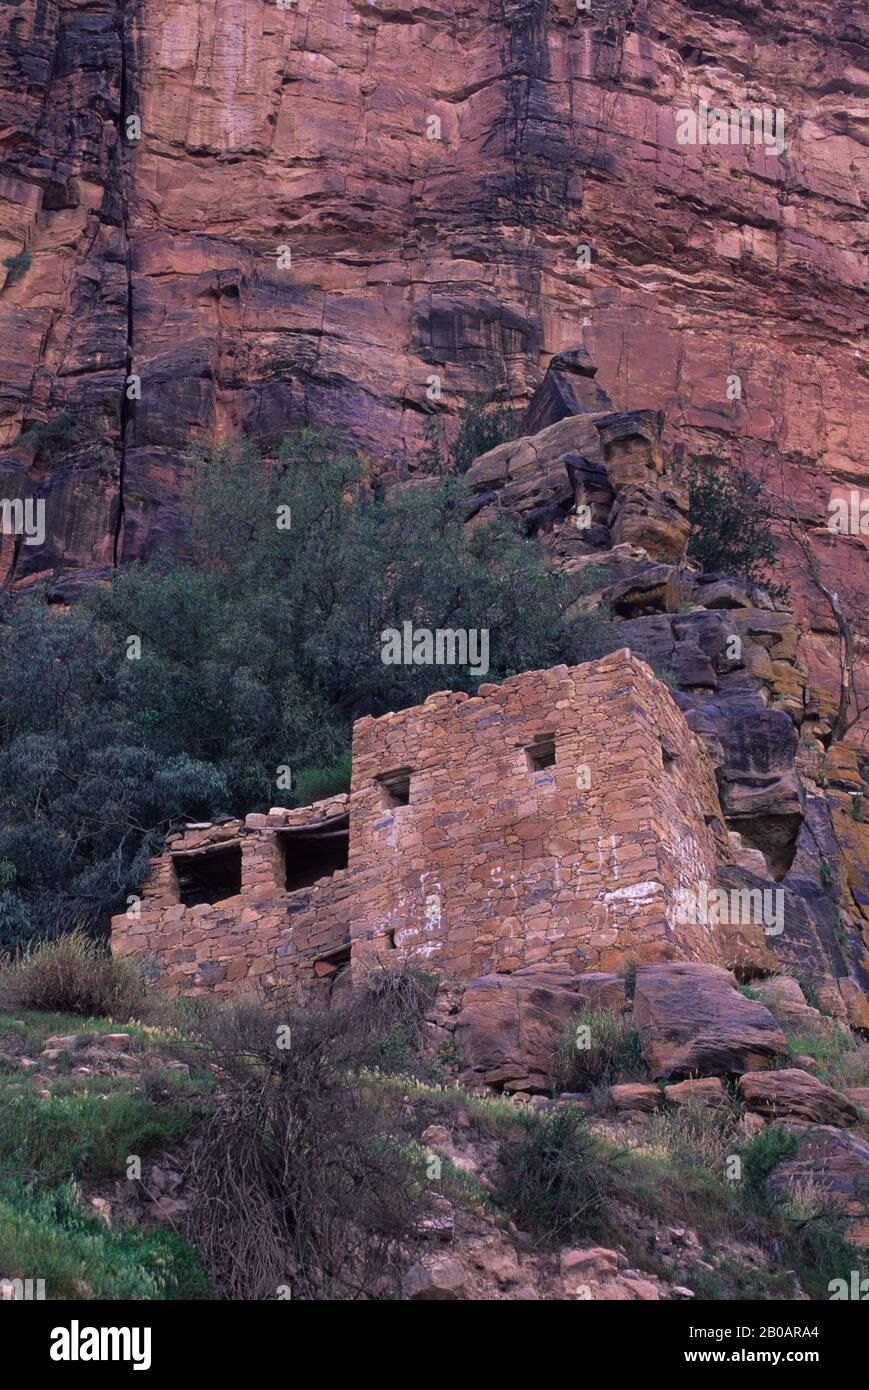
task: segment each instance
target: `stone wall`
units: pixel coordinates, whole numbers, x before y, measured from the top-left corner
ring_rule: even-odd
[[[579,972],[668,959],[722,960],[722,944],[714,927],[678,923],[675,890],[715,883],[716,859],[727,854],[714,828],[722,819],[710,765],[667,690],[626,648],[592,664],[525,673],[480,689],[478,696],[439,691],[417,708],[358,721],[354,731],[351,793],[304,808],[185,829],[152,864],[139,913],[113,919],[114,950],[150,956],[169,987],[227,992],[246,982],[268,989],[283,979],[324,994],[348,958],[356,966],[394,953],[465,978],[555,960]],[[350,814],[347,867],[291,892],[285,884],[283,847],[289,834],[298,853],[316,828],[340,839],[341,818]],[[180,883],[193,859],[227,845],[241,849],[241,890],[217,903],[184,906]]]
[[[348,916],[353,887],[346,871],[340,870],[316,883],[289,893],[283,887],[279,832],[326,825],[346,815],[348,798],[345,794],[302,809],[273,811],[267,816],[250,815],[245,821],[228,820],[218,825],[193,825],[168,840],[165,853],[151,861],[151,870],[142,888],[140,903],[112,920],[112,948],[115,954],[138,955],[150,962],[165,988],[197,992],[231,993],[244,983],[268,992],[284,979],[316,993],[327,991],[342,955],[349,954]],[[185,906],[179,895],[178,857],[214,852],[237,843],[241,852],[241,891],[216,903]]]

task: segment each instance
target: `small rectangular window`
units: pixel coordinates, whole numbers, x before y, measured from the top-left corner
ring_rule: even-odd
[[[410,796],[410,783],[411,773],[410,769],[404,768],[380,775],[377,780],[380,787],[382,804],[384,808],[389,808],[405,806],[409,804]]]
[[[529,769],[536,772],[543,771],[555,764],[555,742],[554,735],[545,734],[539,736],[535,742],[525,750]]]
[[[173,855],[173,863],[178,881],[180,901],[188,907],[204,904],[214,904],[241,893],[242,855],[240,843]]]
[[[325,823],[320,827],[307,827],[277,832],[277,840],[283,856],[283,886],[291,893],[305,887],[309,887],[321,879],[334,876],[336,872],[347,868],[349,856],[349,817],[345,816]]]

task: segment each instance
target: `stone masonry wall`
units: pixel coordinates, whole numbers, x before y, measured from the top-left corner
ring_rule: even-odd
[[[387,947],[392,932],[395,947],[467,978],[551,960],[565,961],[578,971],[616,968],[632,957],[642,962],[671,958],[720,959],[720,944],[711,929],[676,924],[673,891],[715,877],[716,844],[704,817],[716,815],[717,797],[711,770],[668,692],[646,665],[624,650],[590,665],[524,673],[469,698],[461,692],[438,692],[417,708],[359,722],[355,728],[351,801],[356,882],[351,929],[354,962]],[[410,804],[384,811],[375,777],[403,765],[412,769]],[[543,735],[554,735],[555,764],[541,772],[529,769],[525,750]]]
[[[188,829],[171,839],[143,887],[141,911],[113,919],[114,951],[150,957],[169,988],[231,992],[244,984],[269,990],[282,981],[325,995],[348,954],[355,969],[376,958],[405,958],[465,977],[558,960],[581,972],[668,959],[722,960],[717,929],[676,921],[675,891],[715,881],[722,818],[711,767],[666,689],[645,664],[623,649],[593,664],[526,673],[480,688],[477,696],[439,691],[417,708],[358,721],[354,731],[351,793],[309,807]],[[335,824],[349,812],[348,867],[292,893],[283,888],[279,831]],[[183,906],[173,856],[237,841],[242,848],[241,892],[214,905]],[[406,778],[407,804],[395,803],[395,775]],[[528,759],[546,762],[550,745],[555,762],[537,769]]]
[[[324,991],[335,968],[330,962],[316,962],[325,953],[350,943],[347,925],[352,888],[346,870],[290,894],[281,887],[281,867],[276,831],[318,825],[346,813],[348,797],[344,794],[302,809],[272,811],[268,817],[255,815],[217,825],[196,825],[169,839],[165,853],[151,861],[151,871],[143,886],[139,910],[112,918],[112,948],[115,953],[148,957],[165,988],[198,992],[232,993],[245,984],[267,991],[285,979],[305,990]],[[229,844],[240,841],[242,862],[241,892],[212,905],[185,906],[180,902],[174,855]]]

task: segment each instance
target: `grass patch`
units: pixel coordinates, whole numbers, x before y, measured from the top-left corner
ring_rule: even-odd
[[[608,1010],[585,1008],[576,1015],[561,1037],[557,1054],[554,1081],[555,1091],[576,1092],[647,1078],[647,1069],[642,1052],[639,1034],[626,1026],[622,1017]]]
[[[793,1034],[786,1037],[788,1061],[792,1065],[796,1065],[796,1057],[809,1056],[819,1065],[812,1071],[819,1079],[838,1089],[846,1085],[862,1084],[853,1079],[854,1074],[841,1064],[846,1054],[854,1050],[854,1040],[843,1030],[829,1036],[810,1034]]]
[[[519,1112],[517,1106],[499,1096],[488,1097],[473,1095],[459,1086],[434,1084],[420,1078],[396,1075],[388,1076],[362,1073],[363,1084],[396,1101],[406,1098],[414,1103],[416,1122],[422,1121],[424,1127],[437,1121],[452,1118],[460,1110],[468,1116],[470,1129],[482,1138],[502,1138],[516,1132]]]
[[[167,1299],[201,1300],[215,1297],[208,1280],[190,1246],[179,1235],[161,1228],[145,1232],[129,1226],[111,1230],[81,1207],[75,1183],[67,1182],[51,1190],[16,1179],[4,1178],[0,1180],[0,1268],[7,1279],[44,1279],[48,1299],[162,1300]]]
[[[768,1180],[780,1162],[798,1153],[799,1137],[778,1125],[768,1125],[749,1141],[741,1140],[733,1116],[686,1107],[686,1112],[654,1119],[646,1131],[651,1142],[650,1151],[631,1151],[619,1172],[619,1197],[628,1207],[672,1224],[689,1224],[708,1246],[707,1258],[717,1264],[714,1274],[692,1265],[680,1271],[680,1278],[705,1298],[792,1298],[794,1274],[810,1297],[827,1299],[829,1280],[846,1276],[859,1256],[846,1238],[847,1222],[820,1190],[792,1192],[786,1200],[774,1197]],[[765,1256],[769,1267],[746,1267],[729,1256],[719,1261],[716,1254],[725,1239],[754,1247]],[[631,1247],[630,1223],[623,1223],[626,1246]]]
[[[75,1089],[42,1100],[32,1087],[8,1088],[0,1097],[0,1166],[26,1179],[36,1176],[54,1181],[71,1176],[81,1179],[124,1176],[128,1155],[144,1155],[182,1142],[202,1114],[187,1091],[177,1097],[155,1101],[137,1089],[134,1080],[115,1081],[109,1093],[88,1090],[83,1093]]]
[[[9,1009],[35,1009],[120,1020],[128,1018],[140,1011],[145,1002],[145,985],[138,965],[131,959],[114,957],[80,929],[60,937],[32,946],[14,960],[0,967],[0,1006]]]

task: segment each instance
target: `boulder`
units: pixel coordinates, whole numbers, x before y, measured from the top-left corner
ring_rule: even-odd
[[[589,1247],[587,1248],[574,1248],[563,1251],[560,1258],[560,1271],[563,1276],[599,1278],[616,1273],[623,1260],[615,1250],[605,1247]]]
[[[520,428],[523,435],[533,435],[567,416],[591,412],[612,412],[613,404],[606,392],[595,380],[597,368],[587,349],[579,347],[558,353],[551,359],[543,380],[534,392],[522,419]]]
[[[576,415],[559,420],[533,437],[524,437],[503,443],[477,458],[466,475],[471,488],[470,515],[495,516],[506,510],[528,522],[532,515],[539,519],[544,511],[563,516],[574,503],[574,489],[566,463],[566,456],[575,454],[588,459],[603,469],[603,457],[597,431],[591,415]]]
[[[619,1016],[623,1013],[625,1005],[625,981],[623,977],[612,973],[600,972],[586,972],[576,977],[572,985],[581,1006],[598,1010],[606,1010]]]
[[[786,1039],[766,1006],[739,993],[733,974],[719,966],[682,962],[672,962],[640,968],[637,974],[633,1016],[653,1079],[682,1079],[699,1075],[737,1075],[761,1068],[786,1052]]]
[[[661,1090],[655,1085],[626,1083],[612,1086],[609,1091],[609,1097],[616,1110],[621,1112],[630,1111],[639,1111],[645,1113],[651,1113],[661,1107],[663,1100]]]
[[[672,612],[678,609],[682,600],[682,592],[679,581],[679,571],[672,565],[648,562],[634,573],[619,580],[604,591],[604,596],[615,614],[626,618]],[[708,683],[715,684],[714,678]]]
[[[511,1091],[538,1092],[548,1090],[556,1052],[563,1032],[582,1005],[576,991],[577,977],[566,967],[527,967],[508,975],[487,975],[472,981],[465,991],[454,1034],[467,1060],[472,1079]]]
[[[814,1123],[839,1126],[852,1124],[859,1119],[859,1112],[853,1103],[845,1096],[806,1071],[794,1068],[782,1070],[750,1073],[739,1078],[738,1089],[749,1110],[771,1118],[791,1117]]]
[[[751,987],[759,994],[781,1024],[789,1033],[806,1034],[814,1036],[831,1036],[842,1032],[841,1025],[809,1004],[798,981],[790,976],[780,975],[770,979],[755,982]]]
[[[450,1259],[442,1259],[427,1265],[419,1263],[412,1265],[404,1279],[404,1294],[410,1301],[454,1301],[464,1297],[465,1289],[465,1271],[457,1261]]]
[[[861,795],[865,794],[866,788],[860,769],[861,750],[858,746],[848,745],[840,742],[831,745],[826,752],[822,773],[827,782],[833,786]]]
[[[664,1096],[667,1103],[678,1106],[697,1104],[712,1106],[727,1105],[728,1097],[720,1077],[713,1077],[690,1079],[664,1087]]]
[[[869,1086],[850,1086],[845,1088],[845,1094],[849,1100],[859,1111],[862,1110],[867,1118],[869,1118]]]

